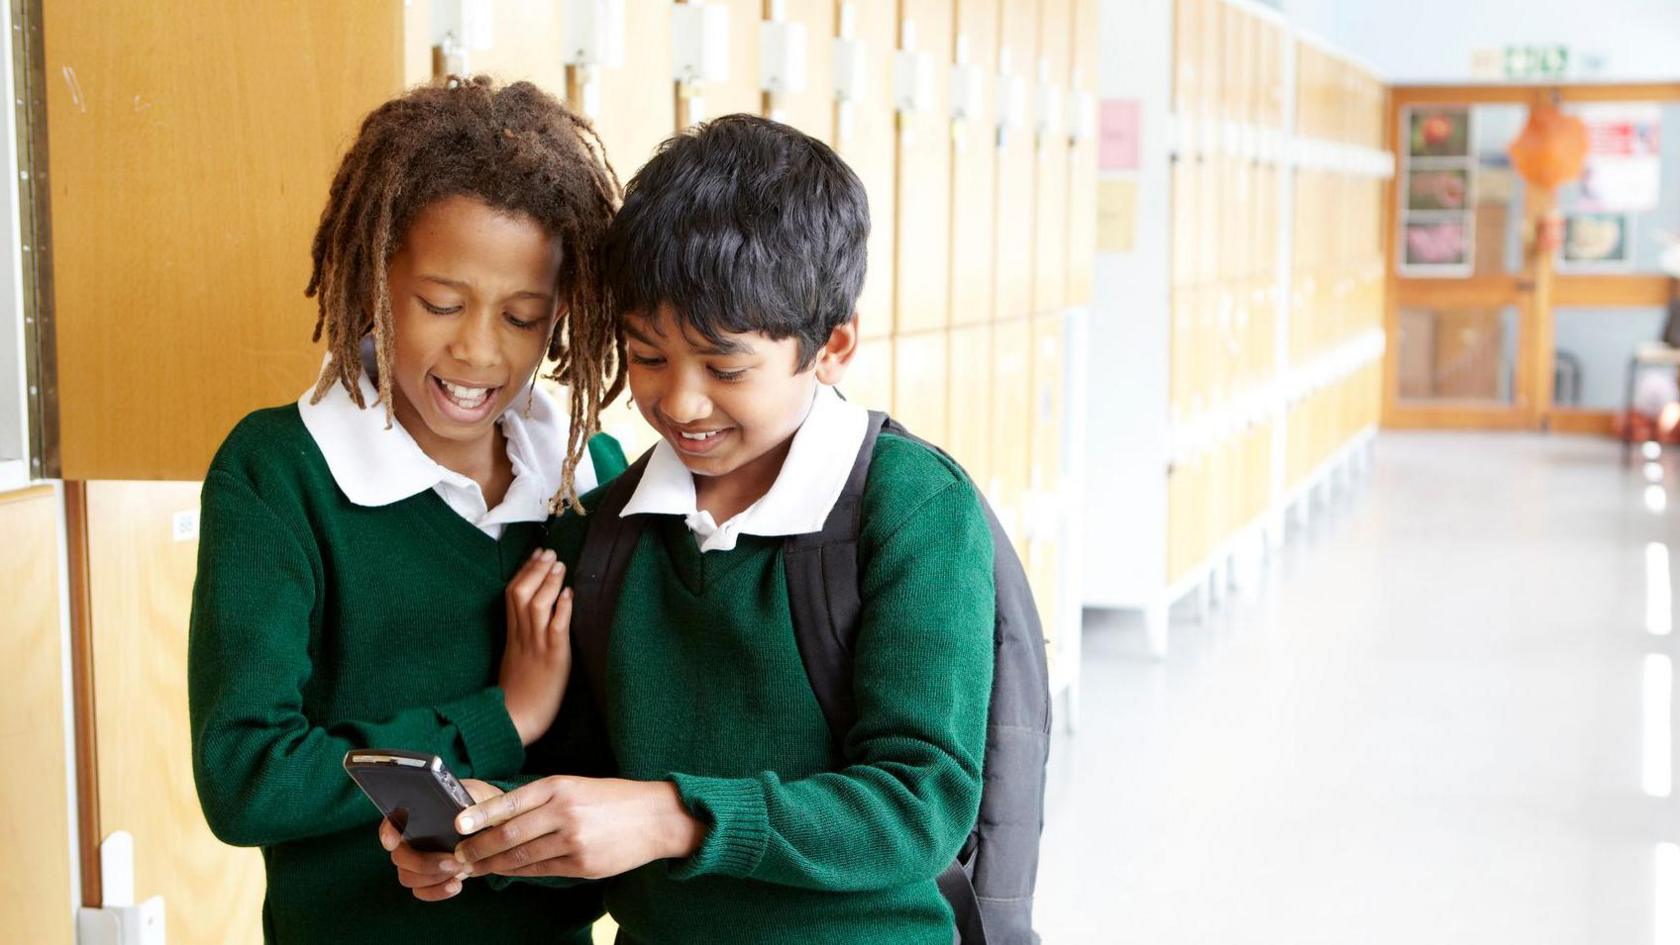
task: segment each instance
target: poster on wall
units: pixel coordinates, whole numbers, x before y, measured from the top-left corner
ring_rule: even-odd
[[[1403,151],[1398,224],[1400,228],[1399,270],[1403,277],[1460,277],[1472,274],[1475,247],[1473,214],[1476,161],[1474,157],[1471,112],[1467,106],[1416,106],[1405,109],[1406,144]]]
[[[1567,204],[1575,211],[1598,213],[1641,213],[1656,209],[1659,201],[1661,178],[1660,150],[1661,104],[1594,103],[1575,107],[1571,111],[1583,121],[1588,131],[1589,148],[1582,176],[1572,189]]]
[[[1632,219],[1630,215],[1619,213],[1576,213],[1565,216],[1563,239],[1558,251],[1559,270],[1571,272],[1625,271],[1632,267]]]

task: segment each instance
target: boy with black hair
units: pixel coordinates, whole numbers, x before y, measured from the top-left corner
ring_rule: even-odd
[[[606,896],[624,943],[808,943],[951,945],[955,919],[939,885],[968,837],[980,806],[993,668],[994,538],[975,487],[942,453],[888,429],[834,392],[858,345],[855,301],[863,283],[869,220],[864,186],[829,147],[793,129],[758,117],[728,116],[669,140],[633,180],[607,238],[605,276],[627,345],[629,384],[637,408],[663,439],[620,482],[582,497],[589,514],[555,520],[549,538],[575,585],[574,656],[580,671],[567,696],[598,704],[620,780],[550,776],[479,805],[461,817],[469,837],[451,859],[396,850],[404,881],[423,898],[441,898],[434,875],[615,876]],[[856,558],[819,548],[829,569],[855,561],[858,614],[844,687],[824,693],[793,615],[796,544],[852,516]],[[523,577],[510,586],[510,603],[541,620],[551,601]],[[835,727],[835,702],[848,722]]]

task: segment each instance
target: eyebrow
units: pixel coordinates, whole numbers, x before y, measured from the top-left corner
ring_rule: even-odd
[[[719,343],[694,347],[697,354],[712,356],[750,355],[755,353],[751,345],[726,340]],[[659,344],[634,326],[629,320],[625,320],[624,329],[627,335],[634,340],[657,348]]]
[[[417,277],[422,280],[439,284],[465,292],[470,291],[471,287],[468,283],[462,281],[449,279],[441,276],[428,274],[422,274]],[[508,297],[511,299],[521,299],[528,298],[546,301],[553,299],[553,293],[533,290],[523,290]]]

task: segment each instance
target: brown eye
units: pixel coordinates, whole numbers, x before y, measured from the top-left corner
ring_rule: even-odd
[[[428,312],[438,315],[446,315],[458,313],[462,307],[458,305],[448,308],[435,305],[423,297],[417,296],[417,298],[421,304]]]

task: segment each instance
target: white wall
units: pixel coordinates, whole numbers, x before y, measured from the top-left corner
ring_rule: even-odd
[[[1098,252],[1086,355],[1089,380],[1085,500],[1081,510],[1086,527],[1083,600],[1089,607],[1147,607],[1165,584],[1166,458],[1168,452],[1169,234],[1170,174],[1168,164],[1167,130],[1170,107],[1172,0],[1102,0],[1099,81],[1100,97],[1135,99],[1142,105],[1141,170],[1118,175],[1138,182],[1136,244],[1132,253]]]
[[[1325,0],[1283,0],[1281,7],[1288,20],[1374,66],[1382,77],[1395,83],[1459,83],[1471,81],[1472,51],[1532,44],[1565,44],[1582,70],[1579,77],[1588,81],[1674,80],[1680,77],[1680,0]]]

